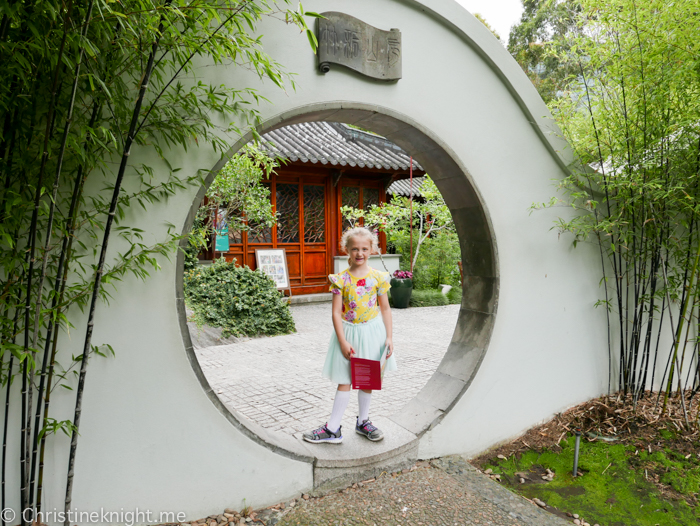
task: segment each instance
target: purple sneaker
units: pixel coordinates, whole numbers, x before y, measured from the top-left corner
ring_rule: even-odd
[[[384,437],[383,433],[371,423],[369,419],[365,420],[363,423],[359,423],[359,417],[356,424],[356,432],[364,436],[371,441],[381,441]]]
[[[327,424],[324,424],[323,426],[303,434],[303,439],[308,442],[315,443],[322,443],[322,442],[338,444],[343,441],[342,433],[341,432],[342,427],[341,425],[338,430],[335,434],[327,428]]]

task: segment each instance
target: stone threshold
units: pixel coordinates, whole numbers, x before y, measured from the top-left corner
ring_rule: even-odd
[[[328,292],[328,293],[305,294],[303,295],[292,295],[290,303],[293,305],[313,303],[330,302],[332,301],[332,293]]]

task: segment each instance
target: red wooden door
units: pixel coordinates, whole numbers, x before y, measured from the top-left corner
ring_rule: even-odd
[[[302,188],[302,220],[303,235],[302,286],[305,291],[321,292],[327,290],[327,276],[331,270],[328,266],[329,259],[328,246],[328,210],[325,184],[304,184]]]
[[[298,175],[287,173],[281,177],[273,175],[270,182],[271,198],[272,204],[278,215],[278,224],[271,228],[250,225],[248,232],[229,232],[230,245],[226,257],[229,261],[235,257],[239,264],[247,264],[251,269],[256,269],[255,250],[265,248],[285,248],[291,286],[293,294],[303,294],[323,292],[327,291],[327,276],[330,272],[329,207],[327,202],[328,192],[328,179],[323,177]]]
[[[345,206],[350,206],[367,211],[374,205],[378,205],[385,202],[386,198],[381,189],[381,184],[377,181],[357,180],[349,179],[342,181],[338,189],[338,194],[339,208]],[[348,220],[344,219],[338,222],[338,235],[341,236],[343,231],[350,227],[350,223]],[[380,247],[384,252],[386,249],[383,233],[380,237]],[[364,224],[363,219],[359,224]]]
[[[277,179],[275,187],[275,207],[279,216],[276,231],[276,247],[285,248],[293,293],[302,294],[322,292],[327,289],[328,261],[329,261],[327,232],[328,216],[328,209],[326,201],[326,184],[321,181],[302,177],[293,182]]]

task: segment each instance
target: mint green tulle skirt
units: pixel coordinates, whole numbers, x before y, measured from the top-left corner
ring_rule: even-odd
[[[356,324],[343,321],[344,336],[355,351],[355,357],[374,360],[379,360],[385,350],[386,330],[382,317],[379,315],[367,322]],[[350,362],[342,354],[337,335],[333,332],[329,346],[323,370],[323,376],[329,378],[334,384],[351,384]],[[393,371],[398,368],[393,354],[387,360],[385,372]]]

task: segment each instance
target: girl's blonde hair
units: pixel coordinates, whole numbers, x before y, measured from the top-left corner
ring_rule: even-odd
[[[369,239],[371,243],[371,248],[373,253],[379,253],[379,243],[378,236],[368,228],[361,226],[346,230],[343,234],[340,241],[340,246],[343,252],[347,254],[348,252],[348,246],[352,238],[359,237],[363,237]]]

